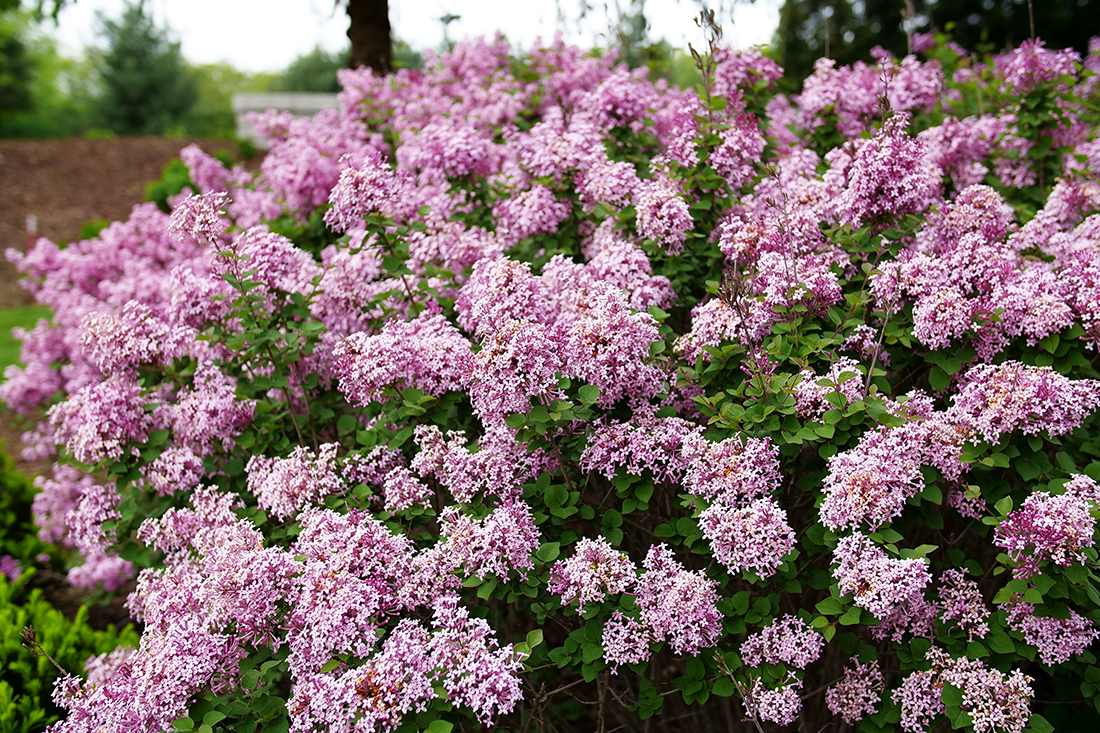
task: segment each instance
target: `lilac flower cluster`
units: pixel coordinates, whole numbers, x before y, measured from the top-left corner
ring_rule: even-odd
[[[740,653],[743,663],[750,667],[758,667],[764,664],[782,664],[802,670],[818,659],[824,646],[824,638],[799,617],[788,614],[777,619],[770,625],[757,634],[751,636],[742,643]]]
[[[842,593],[853,595],[854,603],[870,612],[880,619],[887,619],[901,605],[922,598],[923,590],[931,580],[931,574],[925,561],[920,559],[893,559],[864,535],[856,533],[841,539],[835,551],[837,562],[833,574]]]
[[[636,568],[627,555],[614,550],[606,540],[584,538],[577,543],[574,554],[569,560],[556,562],[551,571],[548,587],[549,591],[561,597],[563,606],[578,600],[578,612],[583,612],[585,603],[598,603],[603,601],[607,595],[628,592],[632,589],[637,579]]]
[[[875,714],[881,701],[881,694],[884,687],[884,679],[877,660],[863,664],[853,658],[854,666],[845,669],[844,678],[829,688],[826,693],[826,704],[831,713],[840,717],[846,724],[854,726],[866,716]]]
[[[1054,496],[1047,492],[1036,492],[1026,498],[1020,508],[1011,512],[996,528],[994,544],[1006,550],[1017,566],[1013,573],[1017,578],[1027,578],[1038,574],[1040,565],[1045,562],[1066,566],[1085,562],[1084,549],[1093,545],[1095,521],[1085,500],[1071,493]]]

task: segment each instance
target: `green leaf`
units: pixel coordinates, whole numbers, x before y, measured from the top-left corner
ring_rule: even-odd
[[[583,404],[592,404],[596,402],[600,395],[600,391],[598,387],[585,384],[578,389],[578,395]]]
[[[963,702],[963,690],[945,681],[942,692],[942,700],[945,705],[950,706],[961,706]]]
[[[549,563],[556,559],[560,554],[560,542],[550,542],[542,544],[535,554],[538,559],[545,563]]]
[[[842,625],[848,626],[857,624],[860,622],[861,610],[858,606],[851,606],[837,621]]]
[[[525,640],[529,647],[532,648],[539,646],[543,642],[544,636],[542,629],[537,629],[528,633]]]
[[[823,600],[816,605],[817,612],[827,615],[837,615],[841,613],[843,609],[842,605],[838,599],[830,597]]]
[[[193,731],[195,726],[195,721],[189,718],[182,718],[173,722],[172,725],[176,730],[183,731]]]
[[[203,718],[203,726],[212,726],[227,718],[226,714],[215,710],[213,710],[205,714]]]
[[[322,667],[321,672],[326,673],[330,672],[337,668],[341,664],[341,660],[337,659],[331,659]]]
[[[438,719],[429,724],[425,731],[428,733],[451,733],[454,727],[453,723],[443,720]]]
[[[937,392],[943,392],[950,386],[950,377],[945,370],[938,366],[933,367],[929,375],[929,385]]]
[[[1002,631],[998,631],[991,634],[985,639],[989,646],[994,652],[1004,654],[1015,653],[1015,645],[1011,637],[1006,633]]]
[[[1012,510],[1013,504],[1011,496],[1006,496],[995,503],[995,508],[999,515],[1006,515]]]
[[[1038,733],[1052,733],[1054,730],[1054,726],[1042,716],[1038,714],[1032,714],[1028,722],[1030,728]]]

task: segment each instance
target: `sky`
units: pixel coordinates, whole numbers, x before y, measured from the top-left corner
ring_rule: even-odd
[[[181,43],[183,55],[195,65],[226,61],[242,71],[279,71],[299,56],[318,46],[333,52],[347,47],[347,13],[335,7],[334,0],[146,0],[146,7],[161,26],[167,24]],[[439,19],[448,13],[461,16],[447,30],[451,40],[503,32],[515,47],[529,47],[538,36],[550,40],[559,26],[558,2],[547,0],[390,0],[390,17],[394,35],[417,50],[440,48],[443,40],[443,26]],[[121,17],[125,0],[74,0],[61,12],[57,29],[47,22],[47,30],[58,39],[63,55],[78,56],[84,47],[97,43],[95,31],[97,11],[111,18]],[[727,41],[738,48],[769,42],[778,22],[779,0],[756,0],[752,5],[726,0],[723,25]],[[651,39],[666,38],[673,46],[685,48],[689,42],[699,48],[704,38],[692,20],[699,13],[699,0],[646,0]],[[599,44],[608,27],[605,0],[588,0],[595,7],[582,22],[577,20],[581,0],[558,0],[566,19],[563,29],[566,40],[586,46]],[[606,0],[613,7],[617,0]]]

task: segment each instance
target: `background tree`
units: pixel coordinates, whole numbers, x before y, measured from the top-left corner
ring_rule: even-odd
[[[851,0],[784,0],[775,42],[779,59],[788,79],[801,79],[812,72],[814,60],[825,55],[841,64],[870,59],[870,51],[876,44],[900,56],[908,52],[903,15],[911,8],[910,31],[950,30],[952,37],[967,49],[997,52],[1014,46],[1031,36],[1028,0]],[[1053,48],[1073,47],[1085,54],[1090,37],[1100,28],[1100,0],[1032,0],[1035,34]]]
[[[144,9],[144,0],[129,5],[118,22],[99,15],[99,34],[107,42],[107,49],[97,55],[96,63],[99,71],[101,89],[96,101],[96,119],[102,127],[121,134],[161,134],[178,125],[195,103],[197,96],[195,80],[189,73],[178,43],[170,41],[168,30],[157,26]]]

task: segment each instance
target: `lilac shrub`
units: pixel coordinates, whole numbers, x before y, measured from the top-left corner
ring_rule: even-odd
[[[304,120],[267,112],[254,120],[273,144],[258,173],[228,168],[192,147],[182,153],[201,194],[172,199],[170,215],[144,204],[91,240],[8,253],[52,319],[20,333],[24,367],[7,369],[0,396],[16,412],[46,416],[24,435],[27,456],[55,458],[33,506],[42,538],[69,553],[71,584],[128,594],[129,614],[145,625],[138,648],[94,659],[58,682],[54,700],[69,714],[53,731],[387,731],[636,729],[653,717],[661,730],[848,724],[868,733],[954,728],[1036,733],[1100,710],[1095,639],[1100,633],[1095,514],[1099,509],[1100,188],[1096,85],[1100,40],[1087,60],[1031,41],[995,60],[969,54],[945,39],[920,38],[919,54],[842,67],[822,59],[796,95],[779,93],[780,68],[759,50],[730,50],[710,27],[699,90],[682,90],[556,40],[513,59],[504,40],[463,42],[418,70],[341,72],[340,107]]]

